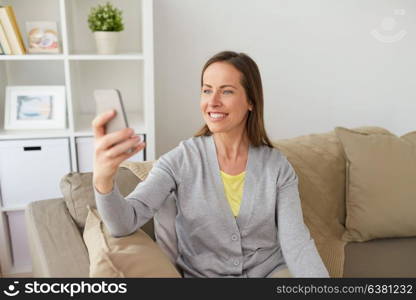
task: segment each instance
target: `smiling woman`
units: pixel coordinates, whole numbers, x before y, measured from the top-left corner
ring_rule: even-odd
[[[237,134],[243,132],[245,128],[248,114],[252,110],[252,106],[248,100],[244,89],[240,82],[241,73],[231,65],[227,63],[217,62],[211,65],[205,70],[204,75],[205,82],[203,83],[201,99],[201,110],[207,126],[211,132],[228,132],[228,134]],[[228,84],[221,84],[224,82],[228,82]]]
[[[271,143],[264,128],[263,113],[264,102],[263,97],[262,83],[259,70],[256,64],[250,57],[243,53],[238,54],[230,51],[225,51],[217,54],[207,61],[202,70],[201,79],[201,108],[206,124],[195,136],[199,136],[211,134],[219,128],[212,125],[216,118],[209,113],[221,112],[222,105],[224,105],[223,109],[229,109],[233,111],[233,120],[227,120],[230,127],[235,127],[237,121],[239,126],[236,131],[247,128],[247,134],[250,141],[254,146],[266,145],[272,147]]]
[[[181,142],[177,147],[160,157],[145,180],[139,184],[133,192],[124,199],[111,177],[102,174],[115,174],[119,162],[126,158],[121,153],[131,146],[127,136],[132,134],[124,131],[107,136],[102,134],[102,127],[111,115],[98,116],[94,123],[97,139],[95,155],[96,167],[94,174],[95,194],[98,210],[111,234],[115,236],[123,236],[134,232],[154,216],[155,220],[155,234],[161,245],[171,245],[176,250],[173,259],[184,277],[325,277],[329,276],[307,228],[304,224],[298,189],[298,178],[287,158],[279,151],[273,147],[265,131],[263,117],[263,95],[260,73],[255,62],[246,54],[227,51],[213,56],[204,66],[201,77],[201,97],[200,108],[205,125],[195,136]],[[121,155],[106,155],[112,148],[108,147],[114,140],[124,140],[125,145],[116,150]]]

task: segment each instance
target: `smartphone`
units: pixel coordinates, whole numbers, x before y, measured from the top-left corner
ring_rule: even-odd
[[[116,111],[115,117],[106,123],[105,130],[106,134],[121,130],[128,127],[128,123],[120,91],[116,89],[100,89],[94,91],[94,96],[96,103],[96,114],[98,115],[113,109]]]
[[[129,127],[120,91],[116,89],[102,89],[94,91],[94,96],[96,103],[96,114],[98,115],[113,109],[116,111],[116,114],[113,119],[112,119],[105,124],[105,134],[111,133]],[[128,150],[127,149],[126,153],[130,153],[134,151],[134,148],[132,148]]]

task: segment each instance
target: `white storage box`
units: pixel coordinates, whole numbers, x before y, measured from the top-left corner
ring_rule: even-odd
[[[31,258],[29,249],[28,242],[27,234],[25,225],[24,210],[20,211],[10,211],[6,212],[9,228],[10,240],[11,246],[13,267],[17,269],[27,268],[31,266]]]
[[[62,177],[71,171],[68,139],[65,138],[55,139],[20,140],[12,141],[0,141],[0,178],[2,205],[5,208],[11,208],[24,206],[31,201],[63,197],[60,191],[59,183]]]
[[[77,137],[76,140],[77,157],[78,163],[78,172],[93,172],[93,165],[94,143],[94,137]],[[129,161],[144,161],[144,153],[145,149],[129,159]],[[141,134],[142,139],[145,137]]]

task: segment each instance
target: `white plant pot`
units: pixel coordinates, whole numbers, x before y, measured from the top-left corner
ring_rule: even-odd
[[[98,54],[115,54],[117,51],[118,42],[119,36],[119,32],[105,31],[95,31],[94,34],[96,42],[97,50]]]

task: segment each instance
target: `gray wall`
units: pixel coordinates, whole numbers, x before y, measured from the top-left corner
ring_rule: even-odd
[[[155,72],[157,157],[175,147],[180,141],[189,137],[204,123],[199,110],[199,82],[201,69],[205,61],[216,52],[230,50],[245,52],[254,58],[261,71],[265,95],[265,121],[270,138],[277,139],[332,130],[334,126],[354,127],[364,125],[381,126],[399,135],[416,129],[415,123],[416,101],[416,0],[257,0],[155,0]]]

